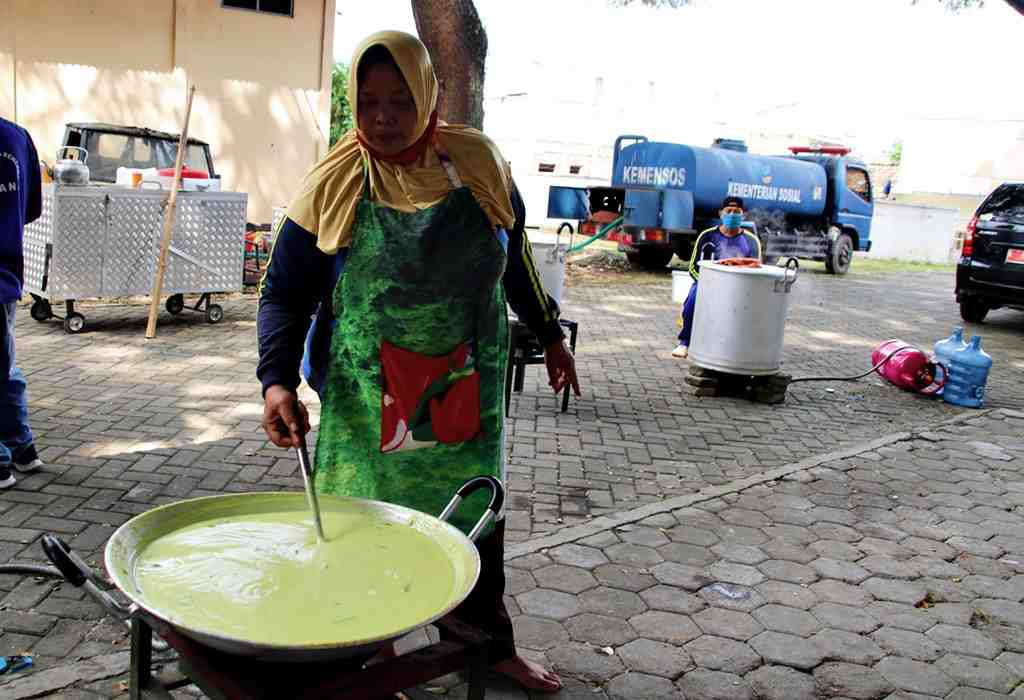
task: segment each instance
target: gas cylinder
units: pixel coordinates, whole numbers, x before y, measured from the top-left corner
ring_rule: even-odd
[[[888,357],[889,359],[875,369],[878,374],[899,388],[927,395],[934,394],[942,388],[945,381],[945,373],[943,368],[932,361],[922,351],[903,341],[896,339],[892,339],[877,346],[872,353],[872,364],[877,365]]]
[[[942,396],[946,402],[955,405],[967,407],[981,407],[984,403],[984,392],[989,372],[993,363],[992,358],[980,346],[982,337],[973,335],[970,344],[952,353],[950,379]]]
[[[958,326],[953,329],[952,334],[947,338],[937,341],[934,346],[934,353],[935,361],[940,364],[945,368],[947,374],[946,383],[948,383],[952,374],[952,370],[951,361],[953,353],[969,345],[963,338],[963,326]],[[943,390],[938,393],[943,393]]]

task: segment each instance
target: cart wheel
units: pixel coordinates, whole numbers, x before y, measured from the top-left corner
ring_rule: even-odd
[[[224,313],[222,307],[217,304],[209,304],[206,310],[206,318],[209,323],[213,324],[218,323],[223,319]]]
[[[177,294],[167,298],[165,304],[167,311],[173,315],[180,314],[184,307],[184,302],[183,295]]]
[[[63,325],[65,333],[74,334],[81,332],[85,326],[85,315],[75,312],[70,314],[64,319]]]
[[[44,322],[53,317],[52,308],[48,300],[42,299],[38,299],[31,304],[30,314],[33,319],[39,322]]]

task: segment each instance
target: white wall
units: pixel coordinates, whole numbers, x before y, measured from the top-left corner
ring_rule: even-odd
[[[870,238],[872,242],[871,257],[888,258],[910,261],[941,263],[949,263],[956,229],[959,221],[959,211],[955,209],[900,204],[876,201]]]

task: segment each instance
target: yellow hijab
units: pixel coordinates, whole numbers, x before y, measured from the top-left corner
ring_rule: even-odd
[[[288,208],[288,218],[317,236],[317,247],[328,255],[350,245],[357,205],[363,191],[364,161],[368,168],[371,198],[378,204],[409,212],[427,208],[441,201],[451,190],[452,186],[433,147],[428,146],[423,155],[412,165],[389,163],[373,157],[357,140],[357,127],[343,137],[305,177],[298,195]],[[509,167],[492,141],[475,128],[438,122],[435,147],[451,160],[463,184],[467,185],[494,226],[511,228],[515,219],[510,200],[511,178]],[[349,72],[348,97],[354,115],[358,114],[358,66],[365,52],[373,46],[382,45],[390,52],[411,92],[417,109],[417,128],[406,148],[419,140],[427,128],[437,103],[438,85],[426,48],[416,37],[398,31],[382,31],[365,38],[354,52]]]

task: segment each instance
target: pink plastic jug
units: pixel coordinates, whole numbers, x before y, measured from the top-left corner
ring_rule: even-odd
[[[902,389],[927,395],[935,394],[943,387],[947,375],[945,367],[929,359],[925,353],[905,342],[897,339],[891,339],[877,346],[872,353],[872,366],[884,361],[888,355],[888,360],[876,369],[877,373],[896,386]]]

